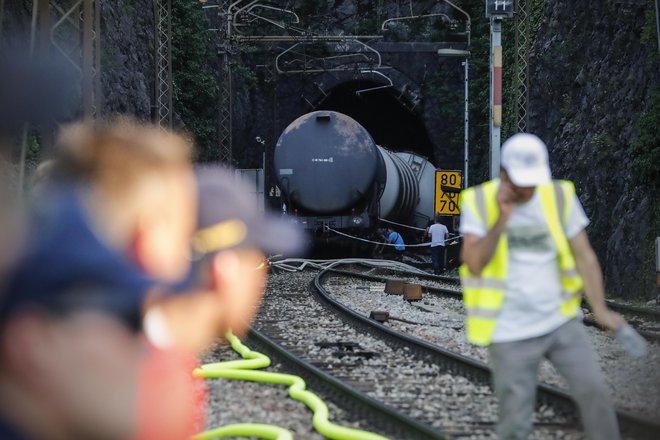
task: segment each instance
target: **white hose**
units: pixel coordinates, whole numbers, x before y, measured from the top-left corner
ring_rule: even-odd
[[[422,275],[427,275],[427,272],[404,263],[396,261],[358,258],[339,259],[317,260],[293,258],[270,262],[271,267],[291,272],[295,272],[302,271],[308,268],[320,270],[331,268],[339,265],[360,264],[374,268],[380,268],[391,269],[403,272]]]

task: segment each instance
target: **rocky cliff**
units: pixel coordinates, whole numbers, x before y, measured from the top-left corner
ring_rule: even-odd
[[[154,63],[154,8],[152,0],[100,0],[101,73],[102,93],[102,114],[127,113],[146,119],[151,118],[155,70]],[[67,15],[68,19],[63,19],[64,14],[73,3],[63,5],[63,10],[51,7],[50,27],[57,22],[61,23],[56,30],[51,32],[53,42],[63,50],[56,49],[54,44],[49,44],[50,55],[47,59],[54,64],[59,64],[76,72],[81,65],[80,22],[75,20],[80,14],[80,9]],[[3,12],[2,33],[0,37],[0,46],[18,53],[28,54],[33,1],[27,0],[16,0],[5,3]],[[69,111],[57,113],[58,123],[77,118],[81,113],[80,96],[73,96]],[[48,86],[43,84],[33,84],[47,91]],[[77,73],[70,78],[75,81],[79,79]],[[34,45],[39,48],[39,42]],[[35,41],[39,40],[38,33]]]
[[[637,184],[632,147],[639,134],[638,121],[660,84],[660,64],[654,54],[658,49],[654,41],[644,44],[641,37],[644,27],[649,25],[648,12],[654,2],[646,0],[610,0],[595,2],[545,1],[542,22],[530,62],[531,91],[530,96],[530,129],[546,141],[550,149],[552,166],[555,176],[575,181],[580,198],[591,221],[588,232],[603,266],[608,294],[625,297],[647,297],[652,295],[655,276],[649,263],[652,239],[660,233],[653,225],[653,212],[660,199],[651,188]]]
[[[101,60],[102,66],[103,114],[122,113],[132,114],[147,120],[151,119],[154,96],[154,85],[155,71],[154,56],[155,52],[154,41],[154,11],[153,0],[101,0],[102,53]]]

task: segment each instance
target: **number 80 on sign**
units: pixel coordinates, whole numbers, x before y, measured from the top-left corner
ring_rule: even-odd
[[[439,214],[448,215],[460,215],[459,201],[462,184],[462,176],[460,171],[452,171],[436,170],[435,183],[435,212]]]

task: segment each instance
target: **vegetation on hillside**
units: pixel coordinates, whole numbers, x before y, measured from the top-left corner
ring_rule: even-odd
[[[217,148],[218,81],[217,76],[212,67],[216,57],[213,51],[212,36],[208,29],[208,22],[204,12],[196,3],[188,0],[172,0],[172,65],[173,87],[173,106],[177,117],[184,129],[194,137],[197,150],[197,161],[212,161],[218,159]]]

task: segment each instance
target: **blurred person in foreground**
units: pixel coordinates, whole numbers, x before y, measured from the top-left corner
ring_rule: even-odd
[[[461,198],[461,231],[464,235],[460,273],[467,316],[467,337],[471,343],[488,347],[495,391],[499,401],[499,422],[497,430],[499,439],[526,439],[532,430],[538,368],[542,359],[547,358],[567,381],[570,392],[578,406],[585,431],[590,439],[619,439],[619,433],[616,416],[595,351],[581,321],[581,296],[584,291],[599,324],[613,331],[626,323],[621,317],[607,308],[604,299],[601,268],[588,240],[585,228],[588,222],[571,182],[552,180],[546,145],[532,134],[517,134],[505,142],[502,148],[500,178],[463,191]]]
[[[22,134],[31,132],[23,130],[39,128],[48,128],[54,126],[56,120],[69,119],[75,101],[78,72],[61,56],[44,54],[39,52],[31,53],[28,42],[21,37],[20,32],[10,38],[5,38],[0,46],[0,286],[5,279],[8,268],[17,257],[23,242],[25,219],[21,197],[20,161]]]
[[[235,179],[230,169],[203,167],[196,172],[200,198],[198,206],[197,229],[192,240],[195,261],[190,282],[190,291],[206,291],[215,292],[222,302],[218,324],[222,335],[228,330],[239,336],[244,335],[256,311],[263,294],[267,265],[266,255],[281,254],[296,254],[302,250],[303,235],[292,223],[273,215],[261,213],[249,195],[249,188],[242,182]]]
[[[49,221],[38,225],[42,228],[37,239],[29,239],[13,267],[0,297],[0,439],[63,440],[68,439],[124,439],[134,433],[138,423],[135,408],[138,385],[138,365],[145,359],[146,347],[141,331],[142,296],[152,283],[120,256],[101,242],[73,203],[64,200],[51,215]]]
[[[300,251],[303,240],[302,235],[291,223],[260,213],[250,198],[248,188],[235,180],[231,170],[209,167],[198,170],[197,177],[199,195],[197,229],[193,236],[194,263],[189,277],[176,288],[184,292],[150,305],[144,319],[145,331],[154,345],[164,352],[181,352],[181,348],[193,349],[198,353],[208,348],[230,330],[238,336],[244,335],[257,310],[263,294],[267,269],[265,254],[288,254]],[[162,419],[166,413],[170,422],[181,417],[181,411],[186,412],[185,401],[173,402],[170,385],[171,381],[164,385],[157,375],[143,383],[146,397],[141,430],[135,439],[179,439]],[[192,369],[190,364],[182,370],[189,382]]]
[[[155,348],[142,333],[142,314],[160,296],[154,280],[177,282],[188,272],[190,263],[189,242],[195,227],[197,191],[190,161],[191,145],[183,137],[125,118],[104,122],[75,124],[64,129],[58,140],[53,165],[43,173],[30,210],[27,245],[9,274],[6,290],[0,298],[4,310],[2,339],[3,399],[2,409],[19,401],[1,415],[32,438],[74,438],[125,439],[149,430],[148,416],[156,413],[160,427],[174,439],[186,438],[202,427],[200,414],[204,393],[194,394],[190,373],[195,366],[194,354],[173,349],[166,351]],[[130,323],[130,335],[101,313]],[[131,284],[120,282],[125,277],[138,280]],[[183,295],[175,300],[189,302],[191,296]],[[50,368],[45,375],[38,370]],[[144,438],[161,438],[152,434]]]
[[[136,428],[124,438],[154,438],[176,440],[189,437],[202,428],[205,397],[203,382],[193,380],[190,373],[197,366],[196,356],[210,335],[219,336],[216,330],[220,301],[216,294],[205,292],[170,295],[171,285],[180,282],[189,272],[191,259],[190,240],[195,229],[198,193],[190,158],[193,146],[185,137],[127,117],[120,117],[106,121],[76,123],[63,128],[58,137],[51,165],[47,165],[45,175],[39,177],[35,208],[38,218],[46,219],[62,200],[72,200],[97,236],[124,259],[126,263],[154,281],[152,288],[140,298],[144,320],[146,354],[138,366],[139,374],[137,400],[133,402],[133,409],[138,415]],[[157,339],[160,328],[168,328],[175,343],[164,347]],[[154,324],[152,309],[166,303],[168,313]]]
[[[235,244],[218,242],[219,237],[242,232],[237,226],[251,224],[253,239],[255,226],[251,222],[265,221],[248,202],[247,188],[233,183],[229,171],[201,172],[196,180],[189,162],[191,144],[180,135],[124,118],[103,123],[72,125],[63,131],[57,143],[54,172],[49,180],[78,188],[77,193],[91,222],[100,235],[114,248],[148,275],[161,281],[178,282],[189,269],[191,258],[190,242],[196,227],[195,244],[204,243],[205,252],[214,254],[195,264],[186,281],[175,288],[177,294],[170,294],[171,288],[154,289],[145,301],[144,331],[150,342],[150,354],[141,367],[139,402],[139,430],[133,438],[181,439],[191,435],[201,428],[205,395],[201,384],[195,384],[190,374],[196,364],[195,357],[231,328],[238,334],[244,333],[263,291],[262,272],[255,269],[264,261],[260,249],[276,251],[288,250],[281,246],[269,247],[267,242],[242,241],[244,237],[231,237]],[[248,216],[249,222],[239,223],[240,216],[228,223],[235,228],[224,229],[214,224],[221,221],[216,207]],[[273,234],[289,241],[289,248],[299,246],[299,235],[275,228]]]
[[[255,268],[263,262],[263,252],[282,253],[300,250],[302,237],[289,224],[261,214],[249,200],[249,188],[243,183],[235,180],[229,169],[207,167],[194,172],[190,162],[192,146],[188,140],[177,134],[124,117],[103,123],[83,123],[71,125],[63,130],[57,143],[55,160],[49,180],[74,187],[95,229],[105,241],[153,278],[173,284],[185,280],[174,288],[179,291],[185,290],[185,294],[169,295],[166,287],[151,295],[146,304],[146,313],[152,308],[161,310],[150,315],[165,318],[170,329],[169,344],[199,353],[230,327],[238,334],[244,333],[245,325],[238,317],[245,314],[235,309],[252,295],[235,291],[242,286],[245,292],[252,292],[251,279],[241,279],[251,272],[235,273],[237,257],[246,258],[248,254],[258,254],[247,267]],[[233,213],[233,220],[225,230],[217,225],[225,214]],[[251,242],[232,235],[246,233],[247,224],[252,228]],[[211,252],[215,257],[197,261],[191,270],[190,263]],[[229,233],[232,238],[227,243],[216,241]],[[267,237],[253,238],[264,229]],[[230,293],[239,298],[237,302],[227,297]],[[233,250],[223,254],[219,250]]]
[[[192,145],[188,139],[176,133],[165,131],[152,124],[142,123],[127,117],[121,117],[106,121],[72,124],[62,129],[55,144],[55,155],[37,204],[47,208],[62,197],[73,197],[79,202],[92,227],[106,243],[154,278],[166,282],[175,282],[186,276],[190,263],[189,239],[194,230],[197,199],[196,185],[191,163]]]

